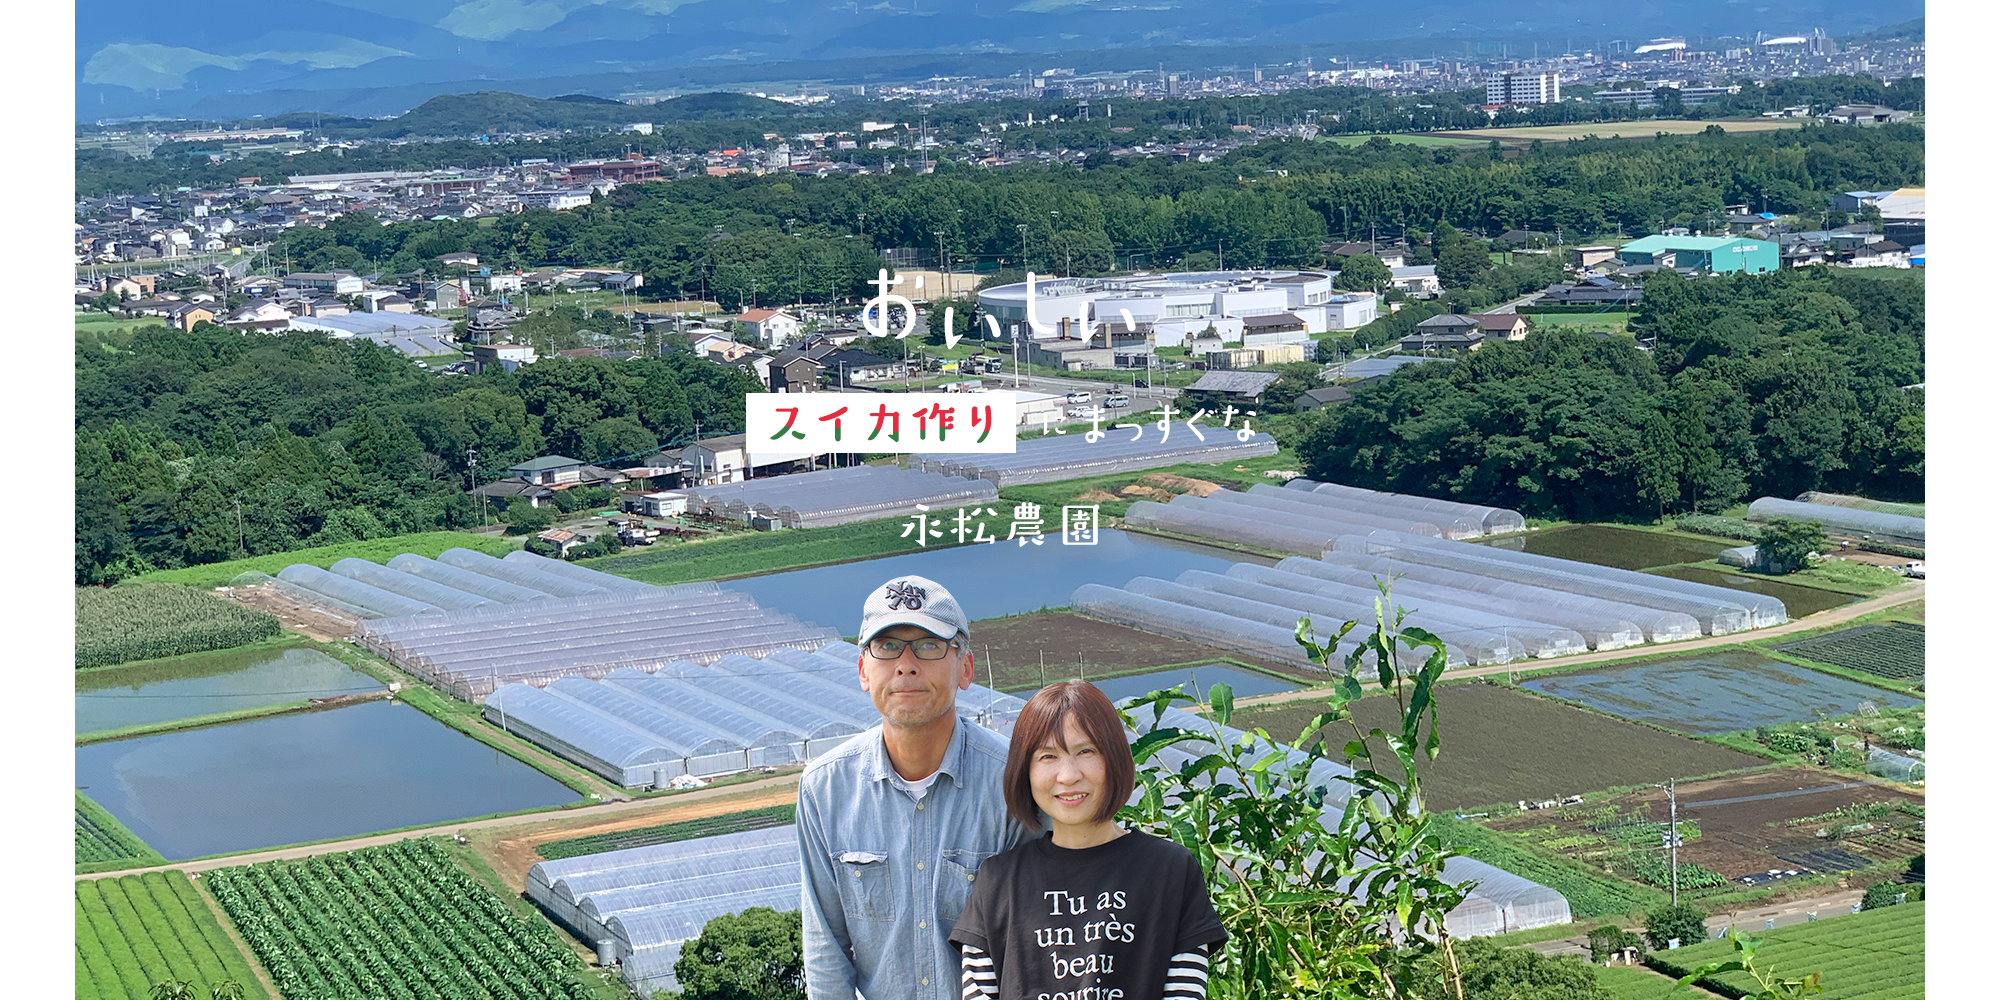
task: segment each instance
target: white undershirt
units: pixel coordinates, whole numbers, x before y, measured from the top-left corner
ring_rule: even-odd
[[[941,774],[941,770],[935,770],[929,775],[924,778],[913,781],[906,780],[892,770],[890,775],[893,782],[914,800],[919,803]]]

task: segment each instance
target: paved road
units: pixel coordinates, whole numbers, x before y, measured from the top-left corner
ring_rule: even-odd
[[[1890,591],[1869,599],[1764,629],[1664,644],[1629,647],[1623,649],[1452,670],[1446,675],[1447,679],[1517,672],[1616,660],[1665,652],[1678,652],[1741,644],[1750,639],[1784,635],[1826,627],[1899,605],[1924,599],[1924,581],[1909,580]],[[1316,694],[1317,689],[1304,689],[1242,699],[1237,704],[1238,708],[1286,701]]]
[[[535,825],[558,820],[601,820],[649,810],[667,811],[695,802],[770,790],[798,784],[798,772],[758,780],[667,796],[606,803],[559,811],[547,811],[464,822],[451,822],[415,830],[362,836],[328,843],[283,848],[196,861],[174,862],[154,867],[75,875],[76,881],[118,877],[150,871],[202,871],[274,860],[290,860],[394,843],[404,839],[429,836],[446,836],[469,830]]]

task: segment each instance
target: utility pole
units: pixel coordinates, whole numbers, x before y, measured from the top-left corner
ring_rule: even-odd
[[[468,492],[476,491],[478,487],[477,478],[477,470],[476,449],[469,446],[466,451],[469,471],[470,488]],[[487,521],[486,497],[479,493],[479,499],[482,529],[486,527]]]
[[[1677,828],[1677,798],[1674,779],[1670,778],[1667,784],[1670,809],[1669,830],[1667,836],[1670,855],[1670,872],[1671,904],[1678,906],[1677,851],[1680,839]]]

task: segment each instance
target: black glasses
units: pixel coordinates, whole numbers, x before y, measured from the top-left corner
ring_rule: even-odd
[[[945,657],[949,649],[959,646],[957,641],[929,637],[912,640],[906,640],[887,637],[874,637],[867,644],[868,651],[878,659],[889,660],[899,658],[906,647],[913,649],[917,658],[923,660],[938,660]]]

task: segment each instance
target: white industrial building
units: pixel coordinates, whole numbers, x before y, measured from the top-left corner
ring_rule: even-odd
[[[1486,105],[1528,105],[1556,103],[1561,100],[1558,72],[1552,71],[1532,72],[1497,72],[1488,75],[1486,82]]]
[[[1026,282],[999,286],[979,292],[979,333],[992,338],[996,323],[1000,339],[1021,338],[1034,341],[1085,340],[1103,333],[1116,340],[1144,340],[1152,347],[1178,347],[1212,327],[1227,341],[1240,338],[1244,318],[1293,315],[1299,327],[1266,336],[1272,342],[1305,342],[1316,334],[1363,325],[1376,317],[1376,295],[1368,292],[1336,292],[1327,272],[1282,270],[1243,270],[1132,275],[1119,277],[1038,279],[1034,284],[1034,318],[1030,322]]]

